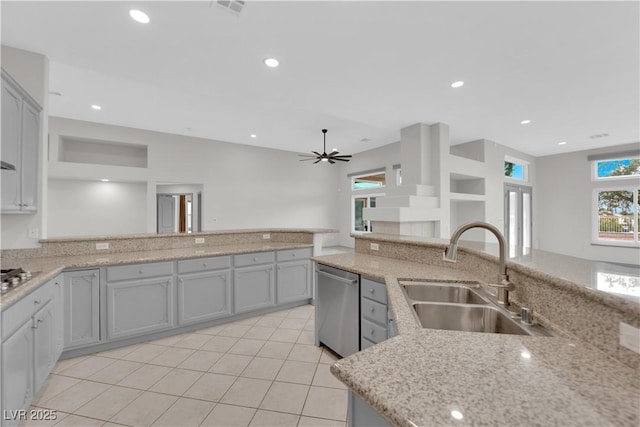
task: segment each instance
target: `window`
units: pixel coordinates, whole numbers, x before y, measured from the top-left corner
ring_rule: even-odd
[[[374,208],[376,205],[376,196],[364,196],[360,197],[356,196],[353,198],[354,202],[353,231],[366,232],[372,232],[372,225],[370,221],[363,218],[363,208]]]
[[[597,179],[622,179],[636,176],[640,177],[640,158],[628,158],[624,159],[595,161],[595,175]]]
[[[383,172],[379,173],[369,175],[353,176],[353,190],[368,189],[377,188],[381,188],[385,186],[386,178],[386,174]]]
[[[386,185],[386,174],[385,169],[377,169],[357,173],[350,175],[352,183],[352,212],[351,219],[353,232],[372,232],[372,222],[364,218],[363,211],[366,208],[376,208],[376,198],[384,196],[384,189]]]
[[[515,180],[524,181],[528,181],[528,163],[521,160],[517,159],[507,156],[505,156],[504,167],[504,176]]]
[[[589,158],[592,162],[593,180],[607,186],[593,189],[593,243],[621,246],[640,246],[638,231],[638,220],[640,208],[639,202],[640,196],[640,157],[636,155],[631,156],[611,155],[610,158]]]
[[[597,189],[594,191],[596,208],[595,233],[595,241],[598,243],[604,243],[615,244],[624,246],[631,245],[638,245],[639,240],[637,227],[638,221],[639,202],[640,190],[631,188],[614,188],[610,189]]]

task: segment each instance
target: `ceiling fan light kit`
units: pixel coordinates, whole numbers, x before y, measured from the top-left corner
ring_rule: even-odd
[[[348,162],[352,156],[350,155],[337,155],[340,153],[334,149],[331,153],[327,154],[326,151],[326,137],[327,129],[322,129],[324,143],[323,148],[322,154],[312,150],[313,155],[309,155],[301,154],[299,156],[308,158],[299,160],[302,161],[315,160],[313,163],[315,164],[319,162],[328,162],[333,164],[337,161]]]

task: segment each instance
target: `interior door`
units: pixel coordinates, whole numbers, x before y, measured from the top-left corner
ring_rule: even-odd
[[[157,218],[157,223],[158,233],[175,233],[175,220],[176,222],[175,214],[176,206],[174,197],[170,195],[157,195],[157,202],[158,207]]]

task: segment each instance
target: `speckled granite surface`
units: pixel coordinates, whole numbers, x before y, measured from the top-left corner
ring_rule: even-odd
[[[312,244],[300,243],[272,242],[268,243],[242,243],[227,245],[158,250],[154,250],[97,254],[60,256],[54,257],[28,257],[3,259],[3,265],[9,262],[26,270],[39,273],[26,283],[7,293],[0,296],[0,310],[5,309],[21,299],[54,277],[65,269],[85,268],[146,262],[174,260],[226,255],[307,247],[312,247]]]
[[[318,262],[384,280],[399,336],[343,359],[332,367],[333,374],[391,422],[398,426],[473,425],[546,426],[609,425],[640,426],[640,356],[617,345],[618,322],[623,321],[638,326],[640,309],[634,300],[596,293],[578,284],[529,266],[521,269],[511,263],[510,274],[516,285],[512,300],[533,305],[538,320],[557,333],[555,337],[531,337],[423,329],[418,325],[399,285],[400,280],[458,281],[479,283],[484,286],[496,279],[496,257],[479,249],[461,250],[458,264],[443,263],[442,252],[446,244],[441,242],[416,242],[403,238],[369,235],[362,239],[357,238],[355,252],[313,258]],[[372,240],[380,244],[379,250],[373,256],[369,246]],[[459,411],[464,418],[452,419],[452,411]]]
[[[594,349],[589,349],[562,338],[526,337],[423,329],[398,336],[341,360],[331,367],[332,373],[394,425],[411,427],[420,426],[480,425],[495,426],[636,426],[640,423],[638,375]],[[458,411],[464,418],[455,420],[451,411]]]

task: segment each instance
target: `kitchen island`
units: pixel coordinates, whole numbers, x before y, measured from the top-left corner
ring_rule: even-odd
[[[636,300],[592,291],[589,286],[541,271],[530,265],[508,264],[516,289],[513,300],[517,305],[526,304],[534,307],[538,321],[555,335],[551,337],[537,337],[424,329],[418,324],[401,289],[399,280],[416,280],[477,283],[483,286],[495,279],[496,257],[481,250],[467,249],[457,264],[445,264],[441,260],[446,241],[427,241],[378,235],[356,236],[355,253],[315,257],[316,262],[383,280],[386,284],[389,302],[398,333],[395,337],[338,361],[330,370],[356,395],[392,424],[400,426],[447,425],[607,425],[636,426],[640,421],[640,381],[638,373],[638,355],[625,348],[619,348],[617,332],[608,326],[623,320],[637,327],[639,308]],[[371,243],[378,243],[378,250],[370,250]],[[548,307],[567,302],[572,303],[563,307]],[[562,317],[556,314],[561,308],[565,313]]]

